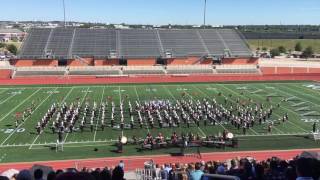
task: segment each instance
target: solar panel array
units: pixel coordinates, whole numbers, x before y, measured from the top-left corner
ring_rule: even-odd
[[[232,57],[250,57],[251,53],[246,43],[235,30],[230,29],[186,30],[153,30],[131,29],[124,30],[104,29],[60,28],[53,29],[31,29],[20,51],[19,58],[29,58],[40,59],[46,57],[47,53],[51,53],[50,58],[69,59],[76,57],[87,57],[106,58],[110,57],[121,58],[133,58],[162,57],[167,53],[171,53],[173,57],[200,56],[204,56],[208,55],[215,56],[222,56],[227,49]]]

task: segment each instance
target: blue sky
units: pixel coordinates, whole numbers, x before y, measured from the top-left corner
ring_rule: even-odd
[[[203,6],[204,0],[65,0],[67,12],[66,14],[67,20],[75,21],[113,23],[148,24],[202,24],[203,20]],[[320,0],[207,0],[207,24],[215,25],[260,24],[320,24]],[[1,11],[0,20],[63,20],[62,0],[1,0]]]

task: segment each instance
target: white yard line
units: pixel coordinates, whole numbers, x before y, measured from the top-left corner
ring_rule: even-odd
[[[6,102],[10,99],[16,95],[14,94],[12,94],[12,95],[8,97],[4,100],[0,102],[0,105]]]
[[[309,131],[301,127],[296,125],[297,124],[292,123],[289,119],[289,121],[286,122],[288,122],[297,128],[298,128],[305,132],[309,132]],[[299,116],[301,115],[292,110],[282,106],[279,107],[282,108],[288,111],[292,112],[297,115]],[[274,89],[277,90],[277,89],[278,88]],[[278,91],[282,92],[279,90],[278,90]],[[263,86],[265,86],[264,84]]]
[[[41,90],[41,88],[39,89],[31,94],[31,95],[24,99],[21,103],[16,106],[14,107],[16,108],[14,108],[3,117],[0,119],[0,123],[2,121],[13,112],[17,109],[28,100],[35,94]]]
[[[19,124],[19,126],[11,133],[10,134],[0,145],[1,147],[16,131],[16,130],[20,128],[23,124],[27,122],[28,119],[31,119],[29,118],[33,116],[31,115],[29,116],[25,119],[26,120]],[[45,98],[35,109],[33,112],[33,113],[37,111],[36,110],[40,107],[41,107],[42,104],[50,97],[51,97],[52,94],[51,94]]]
[[[320,105],[310,101],[296,96],[291,93],[289,93],[279,89],[275,89],[286,94],[290,96],[293,96],[301,100],[302,101],[308,102],[316,106],[317,107],[319,107]],[[314,96],[307,94],[302,94],[299,92],[293,89],[290,89],[291,90],[295,92],[300,95],[303,95],[308,96],[312,98],[314,98]],[[290,88],[285,87],[284,88],[288,89]]]
[[[86,91],[86,93],[83,97],[82,101],[81,101],[80,105],[82,105],[89,91],[90,87],[88,87]],[[65,144],[67,138],[70,133],[67,133],[64,139],[63,143]]]
[[[99,119],[100,121],[100,116],[102,112],[100,110],[101,110],[100,107],[101,109],[101,105],[103,101],[105,91],[105,87],[104,85],[103,91],[101,96],[99,111],[100,111],[98,116],[98,118],[96,122],[96,125],[94,135],[93,141],[97,140],[96,139],[96,135],[98,126]]]
[[[140,98],[137,91],[136,86],[134,86],[135,93],[138,99],[139,105],[141,103],[140,100]],[[150,132],[148,122],[145,120],[146,125],[148,133]]]
[[[61,103],[65,102],[65,101],[69,96],[74,88],[71,88],[67,94],[64,98]],[[36,137],[30,146],[29,149],[32,149],[32,147],[37,140],[40,136],[41,135],[37,135]],[[56,90],[59,88],[54,89]]]

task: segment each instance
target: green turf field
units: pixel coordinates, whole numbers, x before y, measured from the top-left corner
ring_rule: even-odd
[[[320,147],[320,143],[316,142],[312,139],[307,138],[312,129],[313,121],[320,121],[320,84],[312,82],[280,82],[274,83],[261,82],[257,83],[229,83],[225,84],[219,83],[168,84],[116,85],[44,86],[26,86],[0,87],[0,162],[11,162],[45,160],[103,157],[120,155],[111,151],[115,149],[113,145],[118,136],[122,134],[129,138],[135,136],[144,138],[147,132],[151,132],[155,136],[159,131],[169,137],[173,131],[182,132],[192,132],[201,136],[214,135],[220,133],[225,129],[235,134],[239,139],[240,147],[235,149],[229,148],[224,149],[202,148],[202,151],[224,151],[303,148],[315,148]],[[133,105],[135,101],[141,102],[155,100],[168,100],[173,102],[182,98],[195,100],[204,98],[211,99],[215,98],[220,103],[224,103],[226,96],[230,104],[235,103],[238,98],[243,102],[250,103],[248,99],[252,99],[251,104],[260,103],[274,107],[285,98],[287,102],[282,102],[280,108],[275,108],[273,115],[268,121],[275,121],[282,117],[287,111],[290,121],[274,126],[272,133],[267,132],[267,123],[250,128],[246,135],[242,135],[242,129],[239,130],[230,124],[226,123],[213,126],[206,126],[202,124],[198,127],[194,125],[188,129],[185,124],[178,128],[157,128],[152,129],[146,123],[142,129],[137,127],[133,130],[129,129],[122,130],[109,127],[102,131],[100,127],[99,113],[94,120],[95,127],[93,132],[87,127],[83,133],[79,132],[67,133],[64,137],[65,141],[64,152],[56,152],[52,148],[57,139],[57,134],[52,134],[50,127],[51,121],[41,135],[36,134],[35,126],[54,102],[59,103],[64,101],[68,103],[81,101],[80,103],[88,102],[91,104],[95,101],[99,104],[104,101],[113,100],[118,108],[120,101],[124,100],[125,108],[125,120],[128,124],[130,120],[127,110],[129,100]],[[15,114],[28,108],[34,102],[35,108],[34,113],[15,129]],[[125,151],[122,155],[142,155],[160,153],[168,153],[176,149],[166,149],[154,151],[137,152],[136,146],[124,146]],[[109,108],[105,117],[110,119],[109,114]],[[271,101],[266,101],[267,97],[271,97]],[[99,151],[92,151],[97,147]],[[79,126],[80,120],[75,125]]]

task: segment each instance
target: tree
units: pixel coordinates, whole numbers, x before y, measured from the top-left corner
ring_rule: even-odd
[[[297,42],[295,46],[295,51],[302,51],[302,46],[300,42]]]
[[[279,56],[280,54],[280,53],[279,49],[271,49],[270,52],[270,54],[272,58],[276,56]]]
[[[286,48],[283,46],[279,46],[278,49],[280,53],[286,53]]]
[[[267,51],[267,47],[263,47],[262,50],[263,51]]]
[[[314,53],[314,51],[312,47],[310,46],[309,46],[303,51],[302,55],[303,57],[308,58],[312,57],[312,56]]]
[[[14,44],[10,44],[8,45],[7,46],[7,50],[11,52],[12,54],[16,55],[18,50],[16,46]]]
[[[6,46],[6,44],[4,43],[0,43],[0,48],[5,48]]]

